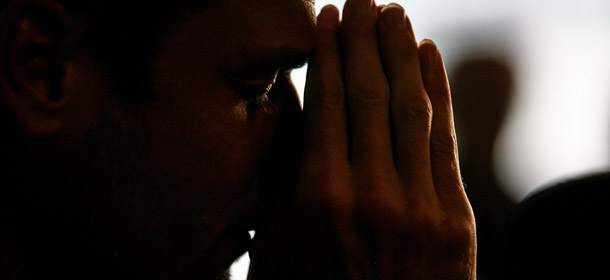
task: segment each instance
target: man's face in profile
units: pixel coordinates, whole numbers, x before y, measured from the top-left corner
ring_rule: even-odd
[[[252,229],[260,189],[259,180],[263,172],[282,172],[265,163],[269,154],[276,150],[288,157],[299,145],[298,125],[300,108],[289,77],[290,69],[304,63],[310,49],[314,17],[312,3],[300,0],[222,1],[202,13],[179,21],[171,33],[163,40],[154,64],[153,89],[158,96],[155,102],[141,112],[150,147],[140,158],[146,158],[145,164],[135,167],[135,174],[153,179],[134,190],[144,216],[140,223],[144,232],[157,230],[163,233],[150,238],[166,238],[172,243],[158,249],[176,250],[176,260],[202,265],[205,261],[224,268],[247,249],[249,236],[247,231]],[[194,260],[183,260],[186,255]]]
[[[311,47],[314,18],[313,3],[305,0],[258,0],[254,1],[222,0],[202,12],[192,13],[171,22],[172,26],[161,39],[152,63],[152,76],[145,88],[150,88],[155,99],[141,102],[116,98],[106,80],[101,67],[86,56],[75,56],[66,71],[68,83],[64,90],[73,97],[65,103],[70,121],[66,122],[59,139],[67,139],[64,154],[76,154],[77,161],[58,166],[78,166],[79,177],[67,169],[61,171],[73,192],[61,208],[68,213],[80,213],[62,216],[60,224],[69,225],[87,220],[82,239],[95,244],[79,250],[143,273],[174,279],[181,277],[204,276],[221,272],[249,248],[249,232],[255,225],[260,193],[272,193],[273,186],[260,184],[262,177],[281,172],[282,159],[269,160],[270,155],[280,154],[288,159],[298,153],[300,107],[289,77],[289,70],[305,62]],[[74,236],[64,236],[69,242]]]

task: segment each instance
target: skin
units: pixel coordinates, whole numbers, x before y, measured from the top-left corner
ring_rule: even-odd
[[[288,249],[272,250],[260,248],[261,253],[251,252],[252,274],[263,279],[273,278],[279,267],[297,279],[475,279],[476,244],[474,219],[460,177],[449,87],[441,56],[433,42],[427,41],[417,44],[409,21],[400,6],[377,7],[368,0],[350,0],[345,4],[342,22],[335,7],[325,7],[317,18],[316,41],[309,63],[304,112],[304,157],[291,214],[270,219],[258,232],[269,232],[273,239],[262,241],[261,247],[271,244]],[[290,242],[277,244],[283,229],[293,238]]]
[[[82,31],[79,26],[56,2],[33,2],[59,16],[68,35],[65,40],[52,37],[38,27],[45,23],[32,16],[14,19],[21,26],[8,49],[23,49],[47,40],[57,40],[70,56],[64,59],[57,53],[65,73],[61,81],[61,98],[57,101],[47,99],[52,81],[30,76],[30,72],[47,70],[43,55],[34,55],[25,63],[9,59],[9,66],[20,80],[4,80],[4,99],[18,114],[14,117],[24,134],[24,158],[16,169],[28,170],[22,184],[37,186],[36,191],[20,194],[25,202],[15,206],[21,209],[40,209],[44,212],[20,213],[15,220],[33,220],[42,225],[27,227],[32,232],[44,232],[24,236],[24,251],[37,257],[27,265],[34,268],[46,263],[58,273],[74,268],[64,265],[73,262],[89,269],[105,269],[107,261],[117,266],[117,273],[130,277],[180,279],[219,274],[249,248],[249,231],[255,227],[260,188],[259,178],[274,167],[266,163],[268,155],[282,152],[286,160],[299,151],[300,109],[296,92],[290,83],[288,72],[294,65],[305,61],[312,45],[314,19],[312,3],[300,1],[257,1],[247,5],[239,1],[224,1],[210,9],[173,21],[174,31],[162,38],[152,64],[152,91],[154,102],[118,99],[110,81],[104,79],[107,69],[76,44]],[[275,84],[269,95],[269,104],[253,102],[274,79]],[[78,243],[84,239],[91,248],[81,250]],[[30,112],[44,116],[35,120]],[[27,178],[45,178],[45,183]],[[44,189],[56,189],[57,193],[47,193]],[[59,259],[54,252],[66,252]],[[56,188],[47,187],[51,181]],[[80,227],[76,232],[71,225]],[[268,188],[275,184],[271,179]]]
[[[218,278],[234,259],[250,248],[253,261],[251,279],[281,278],[299,271],[348,279],[474,279],[476,245],[472,213],[461,185],[448,86],[440,53],[428,40],[418,46],[401,7],[378,8],[368,0],[348,0],[341,24],[336,9],[325,8],[316,21],[312,2],[301,0],[222,1],[205,11],[190,14],[172,22],[173,28],[161,38],[151,65],[149,89],[155,100],[139,103],[116,96],[108,70],[78,43],[83,33],[78,21],[53,0],[14,1],[3,13],[2,43],[2,103],[10,126],[5,126],[19,141],[10,142],[17,156],[8,161],[23,187],[14,191],[15,201],[7,204],[12,216],[0,243],[17,245],[2,253],[20,257],[14,273],[37,279],[36,271],[68,277],[110,277],[179,279]],[[303,114],[288,75],[289,70],[309,57],[310,65]],[[22,12],[28,3],[44,9],[58,19],[59,25],[45,25],[44,19]],[[59,67],[64,75],[35,75]],[[256,228],[257,239],[251,245],[247,231]],[[387,21],[398,18],[399,28],[391,28]],[[59,48],[43,49],[47,42],[57,43]],[[51,32],[42,26],[58,27],[62,33]],[[47,52],[22,52],[33,49]]]

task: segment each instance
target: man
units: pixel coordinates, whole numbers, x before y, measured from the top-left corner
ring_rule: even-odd
[[[341,24],[337,10],[327,6],[316,20],[311,0],[204,1],[180,1],[140,4],[107,1],[13,0],[4,5],[1,21],[2,151],[4,174],[2,249],[3,273],[9,278],[37,279],[58,275],[63,278],[192,279],[222,279],[228,266],[249,247],[253,262],[252,279],[293,278],[284,270],[295,269],[294,278],[341,277],[348,279],[474,279],[476,247],[473,217],[459,177],[448,87],[442,61],[434,44],[426,40],[418,47],[403,9],[395,5],[377,7],[369,0],[348,0]],[[303,64],[309,56],[310,62],[302,128],[301,111],[288,75],[291,69]],[[252,245],[247,230],[258,230]]]

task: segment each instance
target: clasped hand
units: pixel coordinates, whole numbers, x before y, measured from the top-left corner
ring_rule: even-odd
[[[288,238],[269,244],[268,253],[253,257],[251,278],[314,279],[475,279],[476,243],[474,217],[460,177],[449,87],[442,58],[435,44],[428,40],[417,43],[409,20],[399,5],[378,7],[370,0],[347,0],[341,22],[337,8],[326,6],[318,16],[316,41],[309,64],[304,104],[304,152],[292,212],[282,223]]]

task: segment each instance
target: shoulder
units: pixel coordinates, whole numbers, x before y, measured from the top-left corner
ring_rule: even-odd
[[[517,208],[517,217],[523,218],[534,215],[555,216],[560,213],[571,215],[581,215],[586,212],[597,209],[599,207],[610,207],[607,203],[610,201],[610,173],[598,173],[577,178],[573,178],[544,187],[530,195],[520,202]],[[597,214],[599,213],[585,213],[587,214]]]
[[[597,270],[602,271],[603,263],[608,261],[607,253],[610,236],[610,231],[607,224],[610,211],[610,173],[600,173],[563,181],[543,188],[524,199],[517,207],[508,230],[507,254],[509,269],[512,275],[521,274],[518,278],[526,279],[537,274],[546,278],[553,275],[561,275],[566,276],[573,273],[585,273]]]

